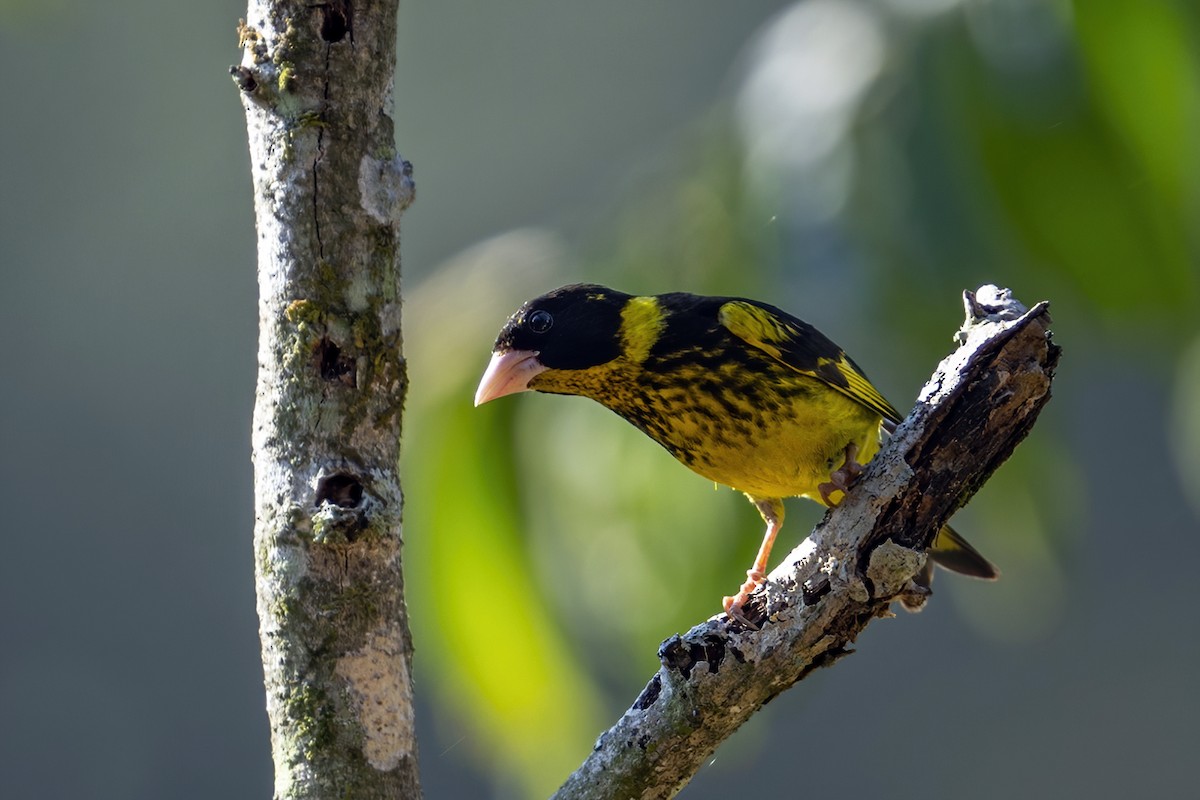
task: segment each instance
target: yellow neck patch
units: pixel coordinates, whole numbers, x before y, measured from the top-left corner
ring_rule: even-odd
[[[621,311],[622,322],[620,330],[623,355],[633,363],[642,363],[648,356],[651,348],[658,339],[665,324],[665,316],[661,307],[655,297],[632,297]]]

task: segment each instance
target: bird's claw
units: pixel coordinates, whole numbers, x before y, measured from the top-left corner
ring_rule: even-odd
[[[747,571],[747,579],[737,594],[731,597],[727,596],[723,598],[723,608],[727,615],[751,629],[758,630],[759,626],[748,618],[743,611],[744,606],[749,600],[752,594],[759,588],[765,586],[766,577],[763,572],[752,569]]]
[[[839,491],[845,493],[862,474],[865,468],[856,459],[858,448],[853,442],[845,447],[845,460],[841,467],[830,473],[830,481],[819,484],[817,488],[824,503],[831,507],[835,505],[831,497],[832,492]]]

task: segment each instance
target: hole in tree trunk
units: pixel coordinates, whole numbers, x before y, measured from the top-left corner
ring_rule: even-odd
[[[325,381],[337,381],[352,387],[356,385],[356,365],[353,359],[343,354],[340,347],[327,337],[322,337],[317,346],[317,355],[319,374]]]
[[[355,508],[361,503],[364,491],[361,483],[353,476],[341,473],[319,478],[316,489],[316,506],[326,503],[343,508]]]

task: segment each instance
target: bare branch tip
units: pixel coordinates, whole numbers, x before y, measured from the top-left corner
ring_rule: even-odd
[[[1047,313],[1049,301],[1039,301],[1031,310],[1015,298],[1011,289],[999,287],[992,284],[984,284],[974,291],[964,290],[962,294],[965,314],[965,321],[955,335],[955,341],[961,345],[965,343],[971,330],[977,326],[987,323],[1000,323],[1025,321],[1044,315],[1046,322],[1051,322]]]

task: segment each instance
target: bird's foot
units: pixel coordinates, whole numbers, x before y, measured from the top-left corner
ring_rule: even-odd
[[[723,598],[723,607],[727,615],[753,630],[758,630],[759,626],[749,619],[743,611],[745,605],[756,590],[766,584],[766,575],[761,571],[752,569],[747,571],[747,579],[737,594],[731,597],[727,596]]]
[[[817,485],[822,499],[828,507],[835,505],[831,497],[832,492],[837,491],[846,492],[851,485],[862,475],[864,468],[856,459],[858,448],[856,444],[850,442],[845,449],[845,459],[843,465],[830,474],[830,480]]]

